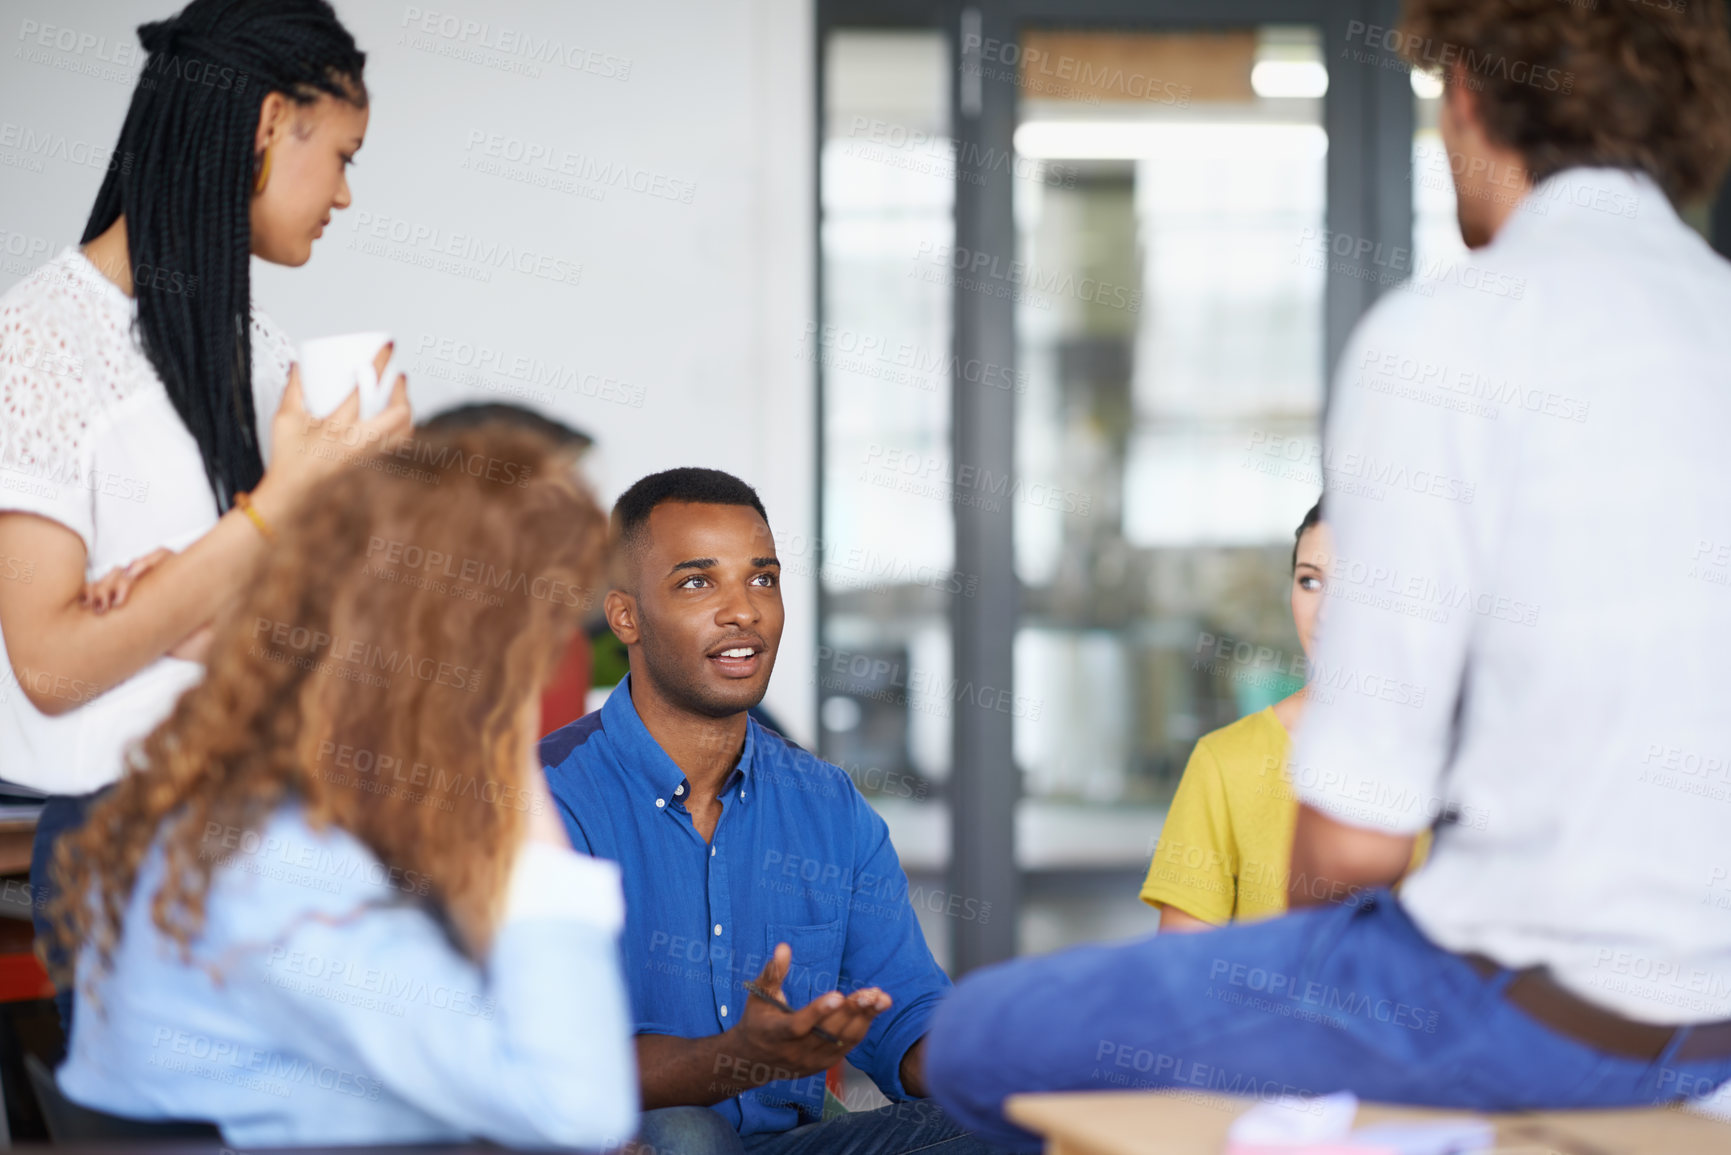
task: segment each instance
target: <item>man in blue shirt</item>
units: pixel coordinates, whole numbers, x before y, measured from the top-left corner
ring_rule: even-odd
[[[540,745],[548,779],[576,849],[620,863],[628,905],[624,947],[645,1116],[639,1141],[666,1155],[843,1153],[885,1155],[918,1150],[960,1155],[990,1151],[924,1098],[923,1039],[929,1017],[950,984],[925,945],[886,826],[842,773],[747,716],[768,688],[784,618],[773,538],[756,491],[728,473],[678,468],[639,480],[614,507],[615,571],[604,609],[609,625],[628,648],[631,672],[601,709],[549,735]],[[873,1078],[893,1105],[823,1121],[824,1071],[845,1057]]]

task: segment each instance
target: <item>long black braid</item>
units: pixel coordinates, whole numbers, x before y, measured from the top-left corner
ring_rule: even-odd
[[[261,105],[270,91],[307,105],[325,93],[365,107],[364,56],[325,0],[195,0],[175,17],[139,26],[138,34],[147,54],[110,166],[81,240],[88,244],[124,214],[135,287],[138,269],[173,270],[178,291],[150,291],[137,286],[137,338],[199,449],[219,513],[229,508],[235,493],[252,489],[263,476],[252,393],[250,326],[250,204],[259,164],[254,145]]]

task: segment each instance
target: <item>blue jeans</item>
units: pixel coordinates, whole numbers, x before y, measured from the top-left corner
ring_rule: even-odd
[[[55,844],[62,835],[82,825],[90,807],[104,792],[100,791],[89,795],[67,796],[51,796],[46,799],[33,836],[30,872],[30,882],[35,934],[40,942],[51,943],[47,906],[57,891],[51,872]],[[74,997],[74,987],[57,988],[54,998],[64,1036],[70,1039]],[[46,951],[51,965],[63,960],[64,952],[49,946]]]
[[[1699,1096],[1731,1078],[1731,1058],[1675,1062],[1679,1038],[1653,1061],[1604,1054],[1537,1023],[1502,997],[1513,971],[1483,977],[1461,958],[1427,941],[1388,892],[1379,890],[1352,906],[1335,906],[1201,933],[1158,935],[1121,945],[1088,947],[984,969],[964,979],[935,1014],[926,1037],[925,1074],[934,1095],[958,1121],[989,1141],[1031,1150],[1034,1138],[1003,1119],[1004,1096],[1025,1092],[1187,1088],[1260,1097],[1350,1090],[1369,1100],[1491,1111],[1651,1105]]]
[[[724,1116],[707,1107],[673,1107],[644,1112],[636,1143],[645,1155],[804,1155],[906,1155],[915,1151],[935,1155],[986,1155],[997,1150],[968,1134],[929,1099],[895,1103],[875,1111],[856,1112],[778,1133],[758,1134],[742,1138]]]

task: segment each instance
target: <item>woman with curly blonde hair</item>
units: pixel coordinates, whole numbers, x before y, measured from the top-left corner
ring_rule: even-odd
[[[616,867],[573,853],[548,799],[536,755],[539,690],[586,606],[605,554],[605,520],[584,488],[552,460],[547,440],[496,423],[361,462],[315,489],[261,564],[253,587],[213,640],[207,676],[146,741],[128,773],[57,850],[56,932],[75,963],[81,1006],[59,1083],[76,1102],[131,1118],[211,1120],[232,1145],[407,1143],[479,1138],[515,1145],[597,1147],[625,1140],[635,1124],[637,1095],[617,942],[624,912]]]

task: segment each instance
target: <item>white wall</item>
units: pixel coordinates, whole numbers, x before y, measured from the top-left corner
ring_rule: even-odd
[[[679,464],[732,470],[759,488],[783,547],[788,623],[779,670],[766,703],[802,743],[814,738],[815,579],[791,545],[809,542],[815,521],[814,392],[810,363],[797,354],[812,309],[812,26],[809,0],[469,0],[411,5],[388,0],[337,0],[336,7],[368,56],[371,126],[351,178],[355,204],[336,218],[302,270],[255,264],[254,296],[294,338],[365,329],[392,329],[406,358],[418,414],[464,399],[513,399],[538,406],[598,438],[589,473],[607,503],[640,475]],[[79,235],[118,133],[140,62],[134,27],[180,7],[160,0],[0,0],[0,291]],[[457,256],[505,248],[567,282]],[[539,148],[531,164],[488,156],[489,147],[515,158]]]

